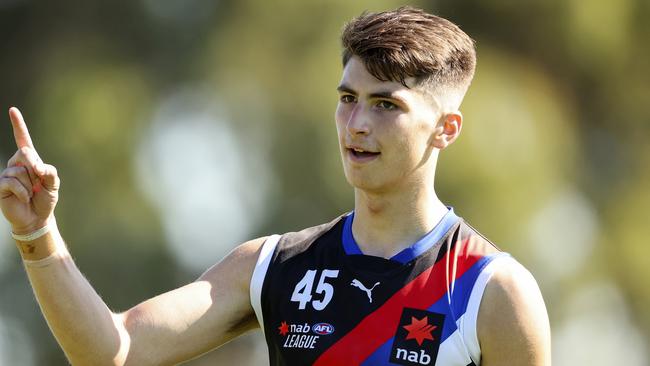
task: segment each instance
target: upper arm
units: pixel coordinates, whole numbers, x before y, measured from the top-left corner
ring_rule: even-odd
[[[519,263],[513,261],[496,271],[487,284],[479,310],[477,325],[477,330],[481,348],[482,366],[539,366],[551,364],[550,339],[550,328],[546,308],[540,290],[533,276]]]
[[[235,249],[221,261],[209,269],[194,282],[146,301],[118,316],[123,328],[122,344],[118,364],[141,365],[157,365],[174,364],[200,355],[257,326],[256,318],[250,304],[249,283],[261,248],[266,238],[260,238],[243,244]]]

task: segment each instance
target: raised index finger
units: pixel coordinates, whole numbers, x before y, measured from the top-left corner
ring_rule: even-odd
[[[23,147],[28,147],[34,150],[34,146],[30,136],[25,122],[20,111],[15,107],[11,107],[9,110],[9,115],[11,120],[16,144],[19,149]]]

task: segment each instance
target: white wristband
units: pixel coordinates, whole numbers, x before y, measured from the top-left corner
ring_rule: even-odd
[[[50,228],[49,224],[31,233],[24,235],[22,235],[16,234],[12,232],[11,234],[14,239],[18,241],[27,242],[35,240],[43,236],[49,232]]]

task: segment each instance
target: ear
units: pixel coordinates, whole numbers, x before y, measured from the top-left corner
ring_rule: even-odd
[[[462,126],[462,115],[459,110],[452,113],[443,114],[438,122],[431,140],[431,144],[436,148],[441,150],[445,148],[456,140],[460,133]]]

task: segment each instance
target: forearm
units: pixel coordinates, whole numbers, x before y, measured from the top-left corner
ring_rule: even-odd
[[[117,317],[109,309],[77,268],[69,254],[63,240],[56,227],[56,223],[52,221],[50,232],[35,240],[28,242],[15,241],[25,262],[26,270],[37,300],[52,332],[73,365],[93,365],[112,364],[114,359],[119,358],[120,350],[125,350],[129,347],[121,343],[128,343],[128,337]]]

